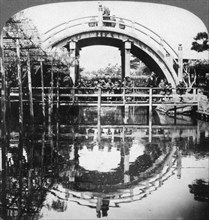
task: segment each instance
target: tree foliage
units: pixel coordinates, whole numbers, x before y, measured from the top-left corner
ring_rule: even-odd
[[[209,41],[208,34],[205,32],[199,32],[194,39],[196,41],[192,42],[192,45],[191,50],[194,50],[198,52],[202,52],[208,50],[209,50]]]
[[[32,24],[30,20],[26,18],[23,12],[21,12],[16,15],[8,20],[5,25],[3,33],[4,53],[4,63],[7,79],[7,86],[8,88],[12,87],[16,87],[18,83],[17,70],[17,66],[19,62],[17,54],[17,44],[19,44],[20,54],[20,66],[22,74],[22,81],[25,81],[27,74],[26,75],[27,67],[26,69],[27,63],[27,53],[30,49],[31,62],[39,54],[43,54],[43,52],[40,48],[40,40],[38,32],[36,27]]]
[[[120,78],[121,76],[121,67],[117,64],[111,64],[109,63],[106,67],[98,69],[99,70],[86,71],[83,69],[82,69],[83,71],[82,76],[85,78],[109,78],[107,77],[116,78]]]
[[[146,76],[151,74],[151,72],[149,68],[138,58],[133,55],[132,54],[130,62],[131,74],[133,76]]]
[[[18,87],[17,65],[18,66],[17,46],[17,41],[19,42],[20,56],[20,63],[23,87],[26,86],[27,88],[27,74],[28,76],[27,63],[28,59],[30,58],[30,66],[32,78],[32,86],[41,86],[41,80],[40,61],[42,59],[44,76],[45,86],[50,86],[51,75],[52,69],[54,76],[54,81],[64,77],[64,75],[69,74],[69,56],[67,50],[61,49],[54,51],[49,51],[43,50],[41,44],[40,35],[37,29],[29,18],[28,19],[22,11],[16,15],[8,20],[5,25],[3,34],[4,40],[4,46],[5,68],[7,79],[7,86],[9,90],[12,87]],[[27,53],[29,53],[29,58],[28,57]]]

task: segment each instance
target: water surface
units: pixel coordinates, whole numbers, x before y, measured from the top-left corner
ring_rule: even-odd
[[[82,108],[63,112],[59,117],[48,115],[46,120],[36,120],[32,125],[29,120],[25,120],[22,133],[19,128],[17,118],[15,114],[9,126],[9,144],[6,155],[2,155],[0,159],[6,159],[7,173],[1,172],[1,195],[5,197],[1,206],[1,217],[7,219],[95,219],[99,218],[116,219],[207,219],[209,215],[208,207],[209,197],[208,189],[209,173],[209,124],[196,120],[189,116],[179,116],[174,118],[154,113],[152,119],[148,118],[146,109],[131,107],[126,109],[120,108],[103,108],[101,114],[97,116],[97,110],[93,108]]]

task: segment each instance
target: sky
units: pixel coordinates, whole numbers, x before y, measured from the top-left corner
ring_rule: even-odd
[[[124,2],[110,1],[99,2],[104,6],[110,7],[111,15],[115,15],[118,17],[123,17],[138,22],[151,29],[161,36],[177,51],[178,44],[183,44],[184,55],[189,58],[195,58],[208,59],[208,53],[199,53],[190,50],[191,46],[191,43],[198,32],[203,32],[208,30],[200,19],[192,13],[180,8],[160,4],[123,1]],[[86,16],[97,15],[98,9],[98,1],[87,2],[83,1],[79,2],[59,3],[43,5],[30,8],[25,11],[26,15],[30,18],[37,27],[41,34],[43,34],[51,28],[59,24],[70,20],[74,18],[82,17]],[[119,50],[113,47],[95,46],[83,48],[80,54],[80,65],[86,69],[84,70],[93,70],[105,67],[109,63],[115,64],[116,63],[120,64],[121,59]]]

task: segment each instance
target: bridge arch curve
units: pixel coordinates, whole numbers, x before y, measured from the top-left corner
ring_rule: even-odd
[[[89,17],[81,18],[69,21],[54,28],[45,33],[44,45],[49,48],[64,47],[70,48],[68,45],[70,41],[76,42],[76,47],[81,49],[81,48],[94,45],[105,45],[115,47],[122,51],[124,48],[124,43],[127,41],[131,42],[131,47],[130,51],[133,55],[137,57],[149,67],[151,71],[156,72],[158,76],[162,77],[166,77],[169,83],[170,82],[174,88],[178,82],[178,77],[176,72],[173,67],[174,62],[178,55],[176,53],[170,45],[165,42],[162,38],[152,31],[141,25],[132,21],[125,19],[121,20],[125,21],[124,28],[120,28],[121,23],[119,22],[121,18],[117,18],[113,24],[110,20],[107,27],[103,24],[100,26],[96,16]],[[91,23],[93,19],[93,23]],[[89,24],[93,24],[93,26]]]

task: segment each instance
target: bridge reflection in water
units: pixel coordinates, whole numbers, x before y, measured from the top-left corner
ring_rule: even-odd
[[[8,219],[92,219],[105,217],[119,219],[140,219],[162,217],[168,218],[189,217],[193,218],[194,214],[200,218],[209,216],[206,202],[198,202],[194,200],[188,186],[196,179],[208,180],[208,162],[209,126],[192,120],[189,116],[179,119],[173,119],[166,116],[154,115],[151,121],[147,116],[146,108],[129,108],[129,114],[123,114],[123,107],[103,107],[99,118],[93,116],[97,115],[97,109],[84,107],[74,111],[74,115],[65,113],[56,120],[50,118],[48,122],[40,122],[36,120],[34,124],[28,122],[24,124],[23,134],[20,134],[17,121],[12,121],[8,131],[9,145],[6,154],[2,156],[3,167],[6,167],[6,171],[2,173],[2,189],[1,194],[4,198],[1,204],[1,217]]]

